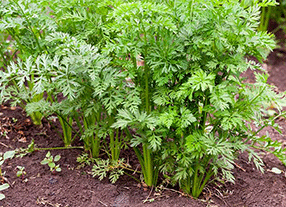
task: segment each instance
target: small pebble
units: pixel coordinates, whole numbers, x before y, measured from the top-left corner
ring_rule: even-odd
[[[53,178],[50,178],[49,181],[49,183],[53,184],[57,182],[57,179]]]

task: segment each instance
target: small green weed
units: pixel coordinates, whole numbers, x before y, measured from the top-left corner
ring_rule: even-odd
[[[12,118],[13,123],[15,123],[19,120],[13,117]]]
[[[24,177],[26,174],[25,167],[23,166],[18,166],[16,167],[17,171],[16,176],[18,177],[22,177],[20,178],[24,179]]]
[[[50,151],[46,154],[46,158],[45,156],[44,160],[41,161],[41,164],[44,165],[48,164],[49,168],[50,166],[50,170],[54,175],[57,172],[61,172],[61,169],[59,164],[57,165],[54,163],[57,162],[60,160],[61,156],[60,155],[56,155],[54,158],[51,154]]]

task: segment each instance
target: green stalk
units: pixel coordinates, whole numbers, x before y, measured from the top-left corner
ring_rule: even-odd
[[[70,146],[73,140],[72,137],[72,131],[71,127],[68,127],[71,126],[72,126],[73,120],[70,116],[68,119],[69,125],[67,128],[66,130],[68,141],[70,144],[69,144]]]
[[[121,148],[120,146],[119,135],[119,129],[112,129],[111,127],[115,120],[114,116],[112,116],[113,112],[110,116],[109,114],[109,123],[108,123],[110,130],[111,128],[110,139],[109,146],[111,154],[111,157],[112,161],[118,161]]]
[[[203,111],[202,114],[203,115],[201,121],[200,119],[200,124],[199,128],[203,131],[204,131],[206,126],[205,126],[207,119],[207,115],[209,114],[205,111]],[[209,104],[209,100],[207,96],[204,101],[204,106],[210,105]]]
[[[139,183],[140,183],[140,180],[136,178],[128,173],[127,174],[124,170],[124,174],[125,174],[130,177],[132,178]],[[0,169],[1,171],[1,167]],[[124,169],[126,169],[125,167]],[[1,177],[1,173],[0,175]]]
[[[114,138],[114,130],[112,130],[110,134],[110,141],[109,145],[111,153],[112,160],[114,160],[115,156],[115,148],[114,150],[115,146],[115,145],[114,141],[115,143]]]
[[[191,186],[191,177],[189,176],[187,176],[186,180],[182,181],[183,182],[182,189],[185,193],[190,194]]]
[[[72,118],[64,117],[62,117],[58,116],[58,118],[63,130],[63,141],[65,145],[66,146],[70,146],[72,142],[72,120],[73,122]]]
[[[153,164],[152,160],[151,151],[146,144],[143,144],[143,150],[144,164],[146,172],[145,173],[145,177],[144,177],[146,185],[149,186],[153,186],[154,182],[153,184]]]
[[[133,148],[136,155],[138,159],[142,169],[142,172],[145,180],[146,175],[147,177],[146,169],[144,163],[144,159],[141,152],[138,148],[139,147],[135,147]]]
[[[30,116],[32,120],[35,125],[40,125],[42,124],[41,121],[43,117],[43,114],[41,112],[35,111],[37,112],[32,112],[34,113],[30,114]],[[40,101],[43,97],[44,93],[40,93],[42,94],[35,94],[33,98],[32,98],[30,102],[36,102]],[[33,81],[32,79],[31,83]],[[31,88],[30,90],[32,90]]]
[[[34,151],[44,151],[53,150],[57,150],[72,149],[84,149],[84,147],[80,146],[67,146],[63,147],[58,147],[44,148],[34,148]]]
[[[207,173],[202,184],[200,184],[200,187],[197,193],[196,197],[200,197],[199,196],[203,190],[206,184],[209,180],[211,177],[212,175],[213,177],[214,173],[211,168],[210,168]]]
[[[157,174],[153,174],[154,169],[152,155],[152,151],[149,149],[147,144],[145,143],[143,143],[143,156],[144,162],[145,174],[144,179],[147,186],[155,186],[156,183],[155,182],[157,179],[153,176]],[[145,63],[145,92],[146,110],[147,114],[150,114],[151,112],[150,102],[149,91],[149,69],[147,63]],[[147,47],[147,37],[145,32],[145,43]],[[147,49],[145,49],[145,57],[147,53]]]
[[[83,128],[80,122],[78,114],[77,113],[74,117],[75,120],[77,125],[79,128],[80,133],[83,134],[84,132]]]
[[[20,40],[18,39],[20,39],[17,35],[13,34],[15,33],[14,29],[7,29],[8,33],[12,38],[12,39],[16,41],[17,45],[18,45],[20,50],[24,51],[26,50],[24,48],[28,48],[26,46],[24,47],[22,46],[24,45],[20,44]],[[29,52],[31,53],[30,49]],[[12,30],[14,31],[11,31]]]
[[[84,142],[85,144],[85,148],[88,150],[90,150],[92,157],[97,158],[99,156],[100,148],[100,138],[99,138],[97,133],[95,133],[95,135],[88,136]],[[96,124],[96,116],[91,116],[87,117],[84,117],[83,120],[85,130],[86,130],[91,126]]]
[[[193,4],[194,6],[193,0],[191,0],[190,3],[190,14],[191,20],[192,22],[193,10]]]
[[[261,17],[261,21],[259,26],[258,31],[267,31],[270,17],[271,12],[271,8],[273,7],[268,6],[270,7],[263,7],[262,10]]]
[[[91,146],[92,156],[93,158],[97,158],[99,157],[100,147],[100,142],[97,134],[96,133],[95,137],[91,136]]]
[[[1,54],[3,61],[4,64],[3,65],[5,73],[7,70],[8,63],[6,59],[5,58],[4,54],[1,52]]]
[[[211,167],[209,169],[207,172],[208,173],[201,173],[199,176],[199,168],[200,164],[198,162],[195,168],[194,178],[193,182],[192,195],[194,198],[200,197],[199,196],[204,188],[204,187],[214,173]],[[210,158],[206,158],[206,163],[205,161],[204,167],[211,160]],[[202,159],[202,161],[200,163],[204,161]]]
[[[121,146],[121,143],[119,139],[119,129],[117,129],[116,134],[115,144],[116,148],[115,149],[116,151],[115,156],[116,160],[118,160],[120,155],[121,148],[120,144]],[[122,137],[122,132],[121,135]]]
[[[194,176],[193,183],[192,191],[192,195],[195,197],[194,195],[196,195],[198,184],[198,172],[199,164],[196,164]]]
[[[119,134],[119,129],[115,129],[117,130],[113,130],[110,135],[110,145],[111,157],[113,161],[117,161],[119,158],[120,151]],[[114,133],[116,133],[116,136],[114,140],[114,137]]]
[[[262,8],[261,19],[260,24],[258,29],[259,31],[263,31],[264,26],[265,16],[266,10],[265,12],[266,8],[264,7]]]

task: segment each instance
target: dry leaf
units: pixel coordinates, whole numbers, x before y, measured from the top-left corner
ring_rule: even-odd
[[[24,132],[23,131],[19,131],[16,133],[23,135],[24,135]]]
[[[146,188],[148,187],[146,183],[142,183],[142,185],[145,189]]]
[[[20,139],[17,140],[22,143],[26,143],[27,142],[26,137],[23,137]]]

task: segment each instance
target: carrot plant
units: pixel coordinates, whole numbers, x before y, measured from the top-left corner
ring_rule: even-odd
[[[233,0],[224,1],[209,0],[134,1],[128,0],[104,1],[49,1],[38,1],[38,13],[42,24],[27,12],[17,15],[2,8],[1,19],[2,23],[12,14],[14,21],[21,20],[24,13],[26,25],[24,29],[32,40],[30,45],[21,45],[16,42],[23,33],[17,32],[13,37],[14,47],[22,53],[16,63],[12,61],[6,63],[6,72],[0,71],[1,100],[13,99],[23,104],[29,115],[38,112],[47,116],[56,115],[62,125],[64,145],[71,145],[73,140],[77,135],[83,141],[84,147],[96,161],[92,175],[104,178],[108,172],[113,183],[123,173],[123,169],[132,170],[119,156],[123,145],[132,147],[140,163],[144,181],[149,186],[156,186],[160,172],[174,185],[178,184],[181,189],[194,197],[198,197],[212,176],[221,176],[230,181],[234,180],[232,172],[235,160],[239,152],[246,152],[259,169],[263,171],[263,162],[253,149],[257,148],[271,152],[286,164],[284,151],[279,142],[274,142],[267,136],[259,137],[259,132],[268,125],[280,131],[274,120],[283,115],[282,108],[285,104],[284,94],[275,93],[272,86],[267,84],[267,75],[260,64],[275,45],[272,36],[259,30],[260,6],[272,5],[273,1],[254,2]],[[248,69],[255,70],[256,83],[250,84],[243,80],[240,75]],[[277,110],[274,117],[265,118],[268,106],[275,106]],[[28,5],[28,1],[16,1],[6,1],[4,5]],[[250,56],[256,57],[257,63],[246,58]],[[104,153],[109,160],[100,159]],[[4,33],[11,32],[8,28]]]
[[[0,9],[0,33],[6,35],[10,35],[5,39],[9,41],[5,43],[1,47],[0,53],[3,58],[4,65],[8,74],[11,70],[8,71],[7,66],[14,61],[14,57],[16,56],[22,60],[26,60],[28,58],[36,58],[39,54],[48,53],[47,48],[44,43],[45,35],[55,30],[55,26],[48,16],[47,11],[42,10],[44,9],[37,5],[36,1],[21,0],[21,1],[16,0],[6,1],[7,0],[1,2]],[[34,86],[34,75],[32,70],[28,78],[21,70],[16,72],[18,72],[22,79],[18,81],[16,77],[9,83],[13,85],[13,93],[26,93],[26,95],[19,98],[16,104],[21,104],[24,108],[26,103],[39,101],[43,96],[43,94],[33,94],[31,91]],[[37,111],[30,114],[34,124],[40,125],[43,115]],[[29,86],[27,88],[21,87],[24,83]],[[8,42],[10,50],[6,51]]]
[[[269,35],[263,32],[255,32],[258,26],[259,12],[260,7],[256,4],[246,6],[242,3],[237,1],[226,1],[218,2],[211,0],[207,1],[168,1],[168,3],[141,2],[119,3],[109,16],[114,19],[109,29],[117,33],[117,37],[109,43],[108,52],[115,55],[114,62],[122,65],[122,70],[127,72],[132,84],[139,92],[138,97],[141,101],[136,110],[122,109],[118,111],[117,121],[112,127],[119,128],[135,128],[136,136],[130,136],[130,141],[140,162],[145,181],[148,186],[156,185],[157,178],[159,169],[186,192],[194,197],[198,197],[209,179],[220,172],[227,180],[234,181],[231,171],[238,151],[248,151],[250,160],[254,161],[257,167],[262,170],[262,162],[258,155],[250,148],[255,146],[244,140],[255,140],[258,133],[252,133],[253,129],[246,124],[251,122],[260,123],[263,119],[263,107],[273,103],[280,109],[286,103],[282,95],[278,95],[271,90],[271,86],[267,85],[267,75],[256,74],[257,83],[253,84],[244,83],[239,75],[249,68],[262,70],[259,64],[244,58],[248,55],[254,56],[261,62],[267,55],[267,51],[275,46],[274,42]],[[144,62],[143,66],[137,65],[138,61]],[[137,147],[142,143],[142,153]]]

